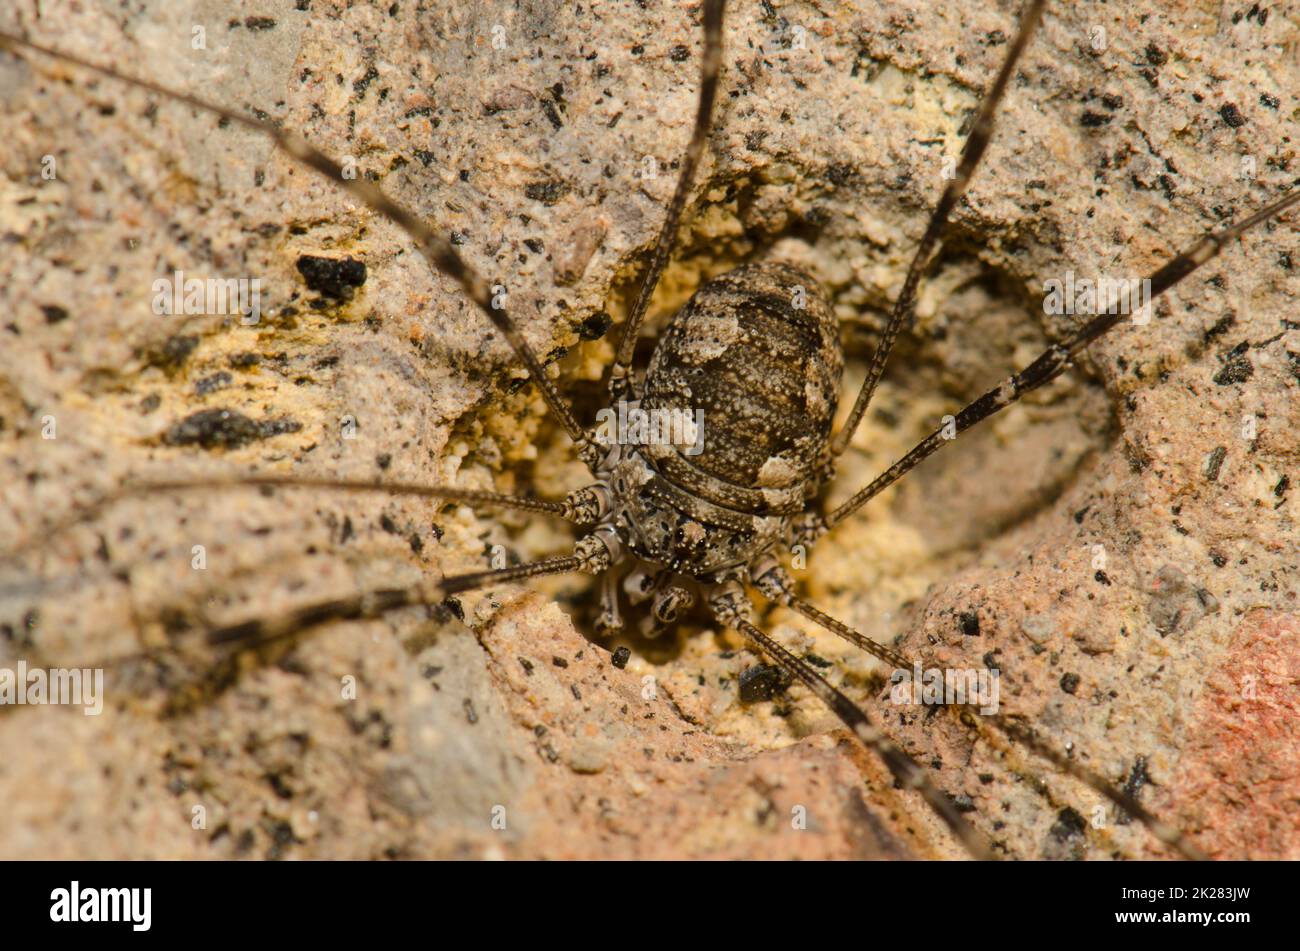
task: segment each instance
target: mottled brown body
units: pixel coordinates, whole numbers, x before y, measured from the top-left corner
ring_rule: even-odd
[[[676,316],[656,348],[644,383],[644,408],[703,409],[705,424],[704,450],[691,457],[676,451],[655,457],[655,466],[669,481],[719,505],[753,514],[798,514],[820,486],[829,466],[829,440],[843,364],[835,318],[812,278],[794,267],[778,264],[757,264],[738,268],[705,284]]]
[[[835,318],[811,276],[789,265],[765,263],[743,266],[705,284],[675,316],[656,347],[644,383],[640,409],[689,417],[702,412],[702,448],[660,443],[625,447],[610,460],[611,509],[634,554],[643,560],[697,578],[716,579],[746,565],[784,535],[788,519],[801,513],[831,473],[829,443],[843,364]]]

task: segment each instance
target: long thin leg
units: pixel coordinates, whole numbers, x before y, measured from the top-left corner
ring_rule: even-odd
[[[796,596],[788,587],[786,593],[776,599],[820,626],[824,627],[860,649],[899,669],[910,669],[911,665],[904,656],[891,648],[867,637],[821,611],[810,603]]]
[[[76,526],[92,522],[112,506],[128,498],[167,493],[254,487],[307,488],[320,490],[422,497],[477,506],[509,508],[557,517],[581,526],[594,524],[607,508],[603,490],[595,486],[587,486],[572,492],[562,501],[510,496],[494,492],[396,482],[342,480],[293,476],[251,475],[132,483],[123,489],[95,501],[62,520],[41,529],[39,537],[25,539],[0,554],[0,568],[15,565],[32,554],[47,548],[64,533]],[[44,582],[27,581],[0,585],[0,598],[48,588]]]
[[[450,595],[462,593],[493,584],[519,581],[540,576],[578,571],[584,567],[584,559],[577,554],[539,560],[507,568],[472,572],[448,577],[436,582],[419,584],[405,588],[385,589],[307,605],[273,619],[256,619],[209,630],[203,638],[209,646],[237,645],[242,648],[261,646],[295,636],[311,628],[330,621],[373,618],[396,609],[440,602]]]
[[[933,212],[909,266],[902,289],[868,367],[866,377],[844,426],[832,440],[831,451],[837,457],[847,448],[870,402],[900,332],[913,318],[917,290],[921,277],[951,212],[963,195],[990,142],[994,129],[996,113],[1019,59],[1041,19],[1047,0],[1033,0],[1022,17],[1019,28],[996,79],[986,95],[963,149],[961,160]]]
[[[925,771],[873,724],[864,712],[806,663],[744,618],[738,617],[722,622],[735,626],[757,650],[768,656],[791,675],[799,680],[830,709],[864,746],[880,758],[901,786],[917,791],[969,852],[977,859],[989,859],[993,857],[982,837],[967,823],[949,797],[930,782]]]
[[[805,527],[805,537],[811,539],[819,536],[845,519],[959,434],[1015,402],[1025,394],[1046,384],[1066,369],[1079,352],[1125,319],[1125,314],[1117,313],[1096,316],[1080,330],[1062,342],[1051,346],[1028,366],[962,409],[955,417],[955,430],[936,429],[872,482],[825,517],[812,515]],[[1300,203],[1300,187],[1242,221],[1208,235],[1150,275],[1150,297],[1154,299],[1218,255],[1229,241]]]
[[[502,569],[471,572],[399,588],[379,589],[304,605],[272,618],[247,620],[202,631],[202,644],[210,649],[244,650],[264,647],[291,639],[325,623],[346,620],[373,619],[395,610],[440,603],[449,596],[499,583],[513,582],[541,576],[579,571],[597,572],[605,562],[589,547],[579,547],[574,554],[544,559]],[[157,654],[157,649],[146,649],[78,666],[108,668],[146,659]]]
[[[704,45],[698,106],[692,137],[682,160],[676,188],[658,238],[648,270],[627,320],[612,369],[609,385],[613,400],[628,399],[632,393],[631,369],[640,328],[653,293],[675,243],[679,224],[711,126],[720,74],[723,42],[722,31],[725,0],[705,0],[703,13]]]
[[[982,714],[976,716],[963,709],[959,714],[965,725],[983,732],[985,722],[990,723],[1007,736],[1085,784],[1143,823],[1156,838],[1175,849],[1186,859],[1203,860],[1208,857],[1176,829],[1161,821],[1132,797],[1087,768],[1063,755],[1039,738],[1029,728],[1002,714]],[[914,662],[898,652],[873,641],[795,595],[793,582],[781,567],[774,565],[764,571],[756,572],[755,585],[765,597],[789,607],[850,643],[893,665],[897,669],[912,671]]]
[[[562,501],[540,499],[524,496],[514,496],[488,491],[397,482],[344,480],[303,476],[250,475],[242,476],[150,481],[129,484],[122,492],[116,493],[99,504],[109,503],[128,496],[149,495],[160,492],[183,492],[245,487],[308,488],[351,493],[374,493],[397,496],[413,496],[461,503],[526,511],[553,516],[580,524],[586,524],[591,518],[590,511],[579,502],[591,493],[590,487],[578,490]]]
[[[1175,828],[1162,821],[1139,803],[1130,795],[1119,789],[1091,770],[1061,753],[1040,739],[1030,728],[1002,714],[995,714],[985,719],[1009,738],[1054,764],[1057,768],[1079,780],[1141,822],[1160,841],[1174,848],[1185,858],[1196,861],[1205,861],[1209,858],[1202,850],[1187,839]],[[969,711],[962,711],[963,722],[978,728],[981,717],[970,716]]]
[[[462,592],[498,583],[572,571],[600,571],[604,559],[589,557],[590,549],[568,556],[552,558],[499,570],[469,573],[403,588],[381,589],[303,606],[272,619],[248,621],[202,631],[202,646],[215,653],[206,672],[186,680],[172,689],[164,710],[169,716],[184,713],[229,684],[223,677],[236,669],[234,665],[241,653],[286,643],[314,628],[331,621],[372,619],[399,609],[440,603],[453,591]],[[112,670],[160,657],[159,649],[147,649],[77,666]],[[0,715],[20,707],[12,704],[0,704]]]
[[[269,121],[263,121],[149,81],[127,76],[113,69],[0,30],[0,48],[16,53],[22,50],[33,51],[224,118],[269,137],[280,149],[334,182],[367,206],[399,226],[414,242],[430,266],[458,282],[470,299],[478,306],[508,342],[525,366],[553,413],[574,442],[589,467],[597,457],[597,449],[589,440],[505,309],[494,302],[490,283],[466,264],[452,246],[411,211],[391,199],[363,177],[346,176],[342,167],[297,135]]]

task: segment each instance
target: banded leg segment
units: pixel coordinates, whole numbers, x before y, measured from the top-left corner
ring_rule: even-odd
[[[917,791],[973,857],[980,859],[993,858],[986,842],[964,819],[950,798],[930,782],[924,770],[874,725],[863,711],[807,664],[743,617],[731,621],[752,645],[800,681],[829,708],[854,735],[862,745],[880,758],[902,787]]]
[[[580,526],[593,525],[608,508],[604,486],[593,484],[573,491],[563,500],[547,500],[453,487],[377,481],[359,481],[301,476],[249,475],[202,477],[187,480],[143,481],[128,484],[121,490],[94,501],[68,516],[42,529],[39,537],[27,539],[0,553],[0,567],[15,566],[34,553],[49,549],[53,541],[77,526],[93,522],[114,505],[127,499],[165,493],[178,493],[246,488],[298,488],[361,494],[368,493],[396,496],[416,497],[477,506],[508,508],[557,517]],[[32,581],[7,583],[0,587],[0,597],[43,589],[45,583]]]
[[[946,437],[944,426],[935,430],[872,482],[825,517],[814,516],[808,534],[815,537],[834,527],[939,449],[951,439],[1020,399],[1023,395],[1048,383],[1065,370],[1082,350],[1127,318],[1119,312],[1098,315],[1061,343],[1054,344],[1026,367],[966,406],[955,416],[955,433]],[[1149,278],[1152,299],[1170,288],[1221,253],[1228,242],[1261,223],[1277,216],[1300,203],[1300,187],[1242,221],[1210,234],[1154,272]]]
[[[838,456],[845,451],[869,404],[900,332],[913,318],[920,279],[951,213],[963,195],[992,138],[997,110],[1020,58],[1042,17],[1047,0],[1032,0],[1021,20],[1019,28],[996,79],[986,95],[964,146],[960,162],[931,215],[925,231],[910,263],[903,286],[875,350],[864,381],[848,419],[830,443],[832,454]]]
[[[1002,714],[995,714],[985,719],[1010,739],[1047,760],[1063,772],[1079,780],[1139,821],[1160,841],[1178,851],[1183,858],[1195,861],[1206,861],[1209,857],[1178,830],[1162,821],[1128,794],[1086,767],[1064,755],[1039,738],[1033,730],[1014,719]],[[963,710],[962,717],[964,723],[981,729],[978,718]]]
[[[792,609],[867,653],[897,668],[910,670],[912,665],[901,653],[865,636],[823,612],[797,595],[792,581],[785,569],[774,563],[769,567],[754,572],[754,584],[763,595],[769,599]]]
[[[1138,820],[1161,842],[1175,849],[1183,858],[1202,861],[1208,857],[1176,829],[1162,821],[1129,795],[1084,766],[1062,754],[1041,739],[1028,727],[1003,714],[976,714],[962,707],[958,714],[963,725],[987,735],[988,723],[1014,742],[1052,763],[1063,772],[1079,780]],[[788,576],[778,565],[756,576],[755,583],[764,596],[789,607],[850,643],[893,665],[897,669],[911,671],[915,663],[899,652],[873,641],[798,597]]]
[[[610,394],[615,401],[632,398],[632,366],[640,329],[651,298],[674,246],[682,214],[711,128],[721,67],[723,44],[723,23],[725,0],[705,0],[703,12],[704,30],[704,47],[698,105],[692,136],[682,161],[677,183],[648,268],[637,297],[627,319],[609,381]]]
[[[544,559],[502,569],[470,572],[404,587],[378,589],[304,605],[272,618],[254,619],[207,629],[201,632],[203,645],[209,648],[235,651],[261,648],[291,639],[321,625],[336,621],[374,619],[399,609],[440,604],[449,596],[502,583],[513,582],[541,576],[579,571],[598,573],[608,565],[608,554],[600,541],[590,544],[581,542],[573,554]],[[84,666],[109,667],[146,659],[156,654],[156,650],[147,649],[109,658]]]

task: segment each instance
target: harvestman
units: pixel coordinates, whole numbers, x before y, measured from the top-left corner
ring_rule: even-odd
[[[916,790],[973,856],[989,857],[989,847],[921,768],[815,669],[754,624],[750,589],[784,605],[895,668],[912,669],[912,660],[839,622],[801,598],[774,554],[778,546],[811,545],[948,442],[954,434],[938,428],[860,491],[829,512],[822,505],[834,470],[869,405],[899,334],[913,317],[919,280],[991,140],[997,108],[1046,7],[1045,0],[1031,0],[968,135],[960,161],[933,211],[844,427],[831,435],[842,366],[839,338],[828,306],[807,274],[786,265],[746,265],[705,284],[662,333],[646,373],[636,378],[633,354],[652,295],[671,253],[712,123],[722,64],[724,0],[703,0],[704,51],[697,115],[674,192],[643,282],[627,319],[608,381],[611,403],[684,411],[703,405],[708,431],[704,453],[687,457],[678,446],[608,445],[580,424],[490,286],[435,229],[296,135],[278,126],[3,32],[0,46],[18,54],[47,56],[195,107],[269,136],[278,146],[402,228],[432,268],[454,279],[511,346],[595,481],[556,501],[445,487],[273,476],[151,483],[106,499],[98,507],[137,491],[177,491],[228,486],[294,486],[415,496],[550,515],[589,530],[567,555],[314,603],[272,619],[257,619],[203,631],[204,642],[215,649],[244,650],[288,639],[328,621],[375,617],[410,606],[439,604],[452,594],[538,576],[574,571],[606,576],[599,630],[608,634],[621,628],[615,570],[630,566],[638,601],[649,601],[656,623],[672,624],[700,592],[714,620],[737,630],[755,652],[765,655],[824,702],[865,747],[878,755],[901,785]],[[961,433],[1057,377],[1083,349],[1121,322],[1119,313],[1100,315],[955,414],[955,431]],[[1198,849],[1124,792],[1041,741],[1032,730],[1013,718],[957,712],[970,728],[999,730],[1111,800],[1187,858],[1203,857]],[[1293,191],[1242,221],[1207,235],[1149,276],[1151,297],[1160,295],[1219,254],[1234,238],[1300,203],[1300,191]],[[781,410],[801,401],[802,413]]]

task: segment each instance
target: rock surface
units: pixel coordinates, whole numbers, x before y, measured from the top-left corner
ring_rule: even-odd
[[[89,667],[192,625],[274,615],[289,606],[487,564],[493,545],[520,559],[563,549],[567,536],[541,520],[410,500],[290,490],[158,494],[95,507],[125,481],[253,471],[459,485],[558,496],[584,477],[501,340],[397,230],[249,134],[70,67],[0,56],[0,336],[0,654],[6,662]],[[591,638],[592,584],[565,577],[320,631],[267,664],[245,662],[215,695],[171,717],[161,710],[175,666],[112,665],[103,715],[58,706],[0,710],[0,791],[10,819],[0,853],[14,857],[960,856],[933,818],[800,689],[741,705],[736,682],[754,662],[732,634],[695,623],[665,641],[635,640],[624,670]],[[931,665],[1001,670],[1001,711],[1028,716],[1045,739],[1135,794],[1217,856],[1300,857],[1300,773],[1294,736],[1297,630],[1300,229],[1294,216],[1251,234],[1157,304],[1151,323],[1117,330],[1072,373],[953,444],[820,545],[796,576],[820,607]],[[286,123],[451,234],[467,260],[497,283],[587,420],[617,331],[586,341],[604,311],[620,321],[660,224],[693,113],[700,47],[695,7],[658,0],[581,5],[535,2],[496,15],[490,5],[258,0],[149,0],[112,15],[66,0],[15,0],[0,20],[70,51]],[[1298,178],[1300,18],[1279,7],[1261,15],[1155,0],[1101,8],[1054,3],[1005,104],[997,138],[924,289],[918,315],[840,472],[845,495],[1081,319],[1042,312],[1045,280],[1146,274],[1203,232],[1262,204]],[[654,303],[661,323],[704,277],[752,259],[791,260],[822,280],[844,325],[850,395],[971,116],[1016,24],[1004,3],[773,3],[732,10],[719,117],[677,256]],[[1150,836],[1045,762],[956,723],[889,704],[881,667],[781,610],[765,620],[886,725],[1007,855],[1054,857],[1162,854]],[[260,280],[261,317],[158,315],[155,280],[184,277]],[[363,260],[367,279],[354,293],[305,283],[302,256]]]

